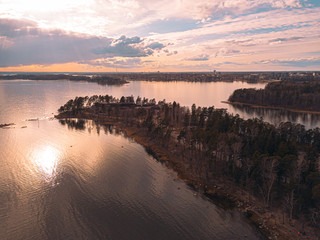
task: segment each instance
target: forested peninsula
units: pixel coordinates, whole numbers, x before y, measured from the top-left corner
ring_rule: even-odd
[[[156,158],[175,170],[181,178],[196,186],[203,188],[206,196],[227,202],[243,211],[265,236],[270,239],[303,239],[309,236],[313,239],[320,237],[320,137],[320,128],[308,130],[302,125],[290,123],[282,123],[278,127],[264,122],[260,119],[243,120],[237,115],[231,115],[224,110],[211,107],[198,107],[194,105],[190,108],[181,106],[176,102],[168,103],[164,100],[156,103],[155,99],[136,98],[132,96],[117,99],[109,95],[103,96],[95,96],[88,97],[76,97],[60,107],[57,117],[62,124],[75,123],[73,118],[82,119],[90,119],[101,125],[112,125],[125,132],[139,143],[145,146]]]
[[[268,107],[272,108],[285,109],[293,111],[307,112],[320,114],[320,81],[308,82],[301,82],[283,81],[278,82],[274,82],[268,83],[264,89],[239,89],[235,90],[228,100],[228,103],[235,104],[239,104],[250,105],[254,107]]]
[[[99,84],[102,85],[122,85],[128,83],[127,81],[120,78],[111,76],[103,75],[96,75],[90,76],[80,75],[58,74],[44,74],[46,75],[38,74],[16,74],[12,75],[0,75],[0,80],[21,80],[19,79],[26,80],[60,80],[79,81],[94,82]]]

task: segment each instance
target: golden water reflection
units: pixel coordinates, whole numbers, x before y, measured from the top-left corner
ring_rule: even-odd
[[[48,145],[46,145],[34,150],[33,154],[33,159],[32,159],[37,171],[42,177],[44,179],[47,181],[51,181],[56,177],[57,173],[57,167],[59,160],[60,153],[57,149],[52,146]]]

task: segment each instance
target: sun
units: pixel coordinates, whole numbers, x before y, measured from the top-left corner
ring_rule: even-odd
[[[34,162],[37,168],[37,172],[39,172],[46,180],[50,180],[56,177],[56,171],[60,153],[57,149],[51,146],[45,146],[35,151],[33,155],[34,157]]]

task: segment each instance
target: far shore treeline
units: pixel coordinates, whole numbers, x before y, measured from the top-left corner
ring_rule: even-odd
[[[99,75],[88,76],[84,75],[80,75],[60,74],[14,74],[12,75],[0,75],[0,80],[61,80],[78,81],[82,81],[93,82],[97,83],[101,85],[122,85],[129,82],[115,76]]]
[[[124,127],[131,127],[139,129],[139,133],[148,137],[150,141],[166,149],[172,158],[176,160],[176,169],[187,174],[190,178],[209,186],[213,186],[217,180],[230,180],[247,192],[261,200],[267,208],[280,210],[290,219],[305,219],[306,223],[318,228],[320,223],[320,177],[319,164],[320,142],[320,128],[306,130],[304,126],[288,122],[275,126],[256,118],[245,120],[236,115],[229,114],[225,110],[212,107],[197,107],[194,103],[191,108],[181,106],[176,102],[168,103],[164,100],[156,103],[155,99],[137,98],[131,96],[118,99],[108,95],[104,96],[95,96],[88,97],[77,97],[69,101],[59,109],[58,118],[82,118],[91,119],[101,123],[109,122],[119,124]],[[272,88],[274,84],[280,84],[286,93],[305,94],[306,91],[310,92],[317,91],[318,84],[313,85],[309,88],[303,89],[298,85],[292,84],[272,83],[265,92]],[[281,94],[278,98],[275,92],[275,101],[284,99]]]
[[[0,80],[13,80],[17,79],[40,80],[60,80],[83,81],[92,81],[104,84],[123,84],[127,81],[149,81],[172,82],[180,81],[187,82],[219,82],[221,81],[226,82],[241,81],[251,83],[279,81],[277,80],[297,82],[306,81],[310,82],[315,81],[320,81],[320,72],[281,72],[283,71],[275,72],[222,72],[212,71],[210,72],[122,72],[82,73],[37,73],[33,72],[27,73],[10,73],[0,72]]]

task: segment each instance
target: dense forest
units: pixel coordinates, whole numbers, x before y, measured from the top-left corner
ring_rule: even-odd
[[[16,74],[12,75],[0,75],[0,79],[5,80],[14,80],[18,79],[35,80],[60,80],[81,81],[94,82],[103,85],[121,85],[129,82],[122,79],[105,75],[95,75],[91,77],[90,76],[80,75],[58,74],[44,74],[46,75],[40,74]]]
[[[194,104],[191,108],[183,107],[175,102],[166,104],[165,100],[156,103],[155,99],[138,98],[136,99],[132,96],[117,99],[111,96],[95,96],[89,97],[78,97],[69,101],[59,109],[58,118],[67,118],[74,117],[91,119],[102,123],[111,122],[119,122],[123,125],[138,128],[140,133],[144,133],[157,144],[168,150],[173,157],[180,160],[180,169],[182,169],[195,179],[209,186],[213,186],[217,179],[227,179],[263,201],[265,207],[270,208],[282,209],[283,213],[290,219],[305,216],[313,226],[320,228],[320,173],[319,169],[320,137],[320,128],[308,130],[302,125],[287,122],[281,124],[277,127],[257,119],[244,120],[237,115],[231,115],[224,110],[211,107],[198,107]]]
[[[241,89],[235,90],[228,100],[232,103],[233,102],[265,106],[278,107],[308,111],[320,111],[320,82],[300,82],[282,81],[280,82],[273,82],[266,85],[265,89]]]

